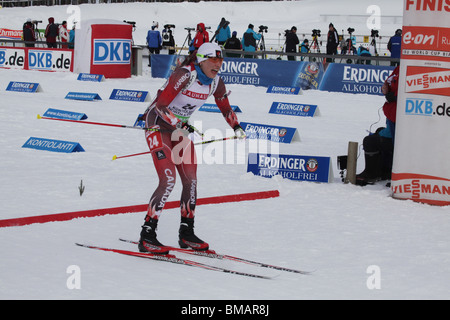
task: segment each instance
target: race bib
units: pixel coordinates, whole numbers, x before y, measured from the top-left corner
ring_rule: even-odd
[[[145,137],[150,150],[152,152],[156,150],[162,149],[163,145],[162,142],[162,138],[159,126],[151,126],[145,133]]]

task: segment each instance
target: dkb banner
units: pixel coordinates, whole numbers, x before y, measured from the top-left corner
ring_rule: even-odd
[[[394,68],[387,66],[377,66],[353,64],[329,64],[324,67],[322,63],[303,61],[289,61],[254,59],[247,59],[225,58],[220,74],[226,84],[239,84],[261,86],[268,87],[273,85],[291,87],[298,87],[303,90],[314,89],[337,92],[360,93],[381,95],[381,86]],[[161,78],[167,78],[175,68],[177,61],[175,55],[152,55],[152,77]]]

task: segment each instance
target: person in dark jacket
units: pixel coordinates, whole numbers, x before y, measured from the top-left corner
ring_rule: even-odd
[[[28,42],[29,43],[25,43],[25,47],[35,47],[35,43],[34,42],[36,41],[34,29],[32,23],[29,21],[27,21],[24,26],[23,31],[23,40]]]
[[[387,47],[388,49],[391,53],[391,57],[399,59],[401,54],[402,31],[401,29],[397,29],[395,35],[391,37],[388,43]],[[391,66],[395,66],[399,65],[399,62],[391,62]]]
[[[246,51],[251,52],[255,52],[257,49],[257,41],[259,41],[262,37],[261,33],[257,33],[252,29],[254,29],[254,25],[249,23],[247,31],[243,34],[242,42],[243,50]],[[255,58],[255,56],[253,55],[244,55],[244,58]]]
[[[224,46],[225,49],[238,50],[242,50],[242,45],[241,41],[237,38],[237,32],[235,31],[233,31],[231,38],[229,38],[226,42]],[[227,58],[228,57],[233,57],[238,58],[242,55],[238,53],[226,53]]]
[[[288,52],[295,53],[297,52],[297,45],[300,43],[298,37],[296,33],[297,29],[294,25],[289,32],[286,32],[286,46],[285,50],[287,54]],[[289,61],[295,61],[296,57],[291,55],[287,55]]]
[[[356,176],[356,184],[364,186],[365,185],[380,180],[389,180],[391,176],[395,136],[395,129],[397,105],[399,70],[398,65],[391,74],[385,81],[382,87],[381,92],[385,95],[386,101],[383,106],[383,111],[386,118],[386,127],[378,129],[375,133],[365,137],[363,141],[365,160],[365,167],[364,171]]]
[[[326,45],[328,55],[336,55],[337,53],[337,48],[339,44],[339,37],[337,32],[333,24],[331,22],[329,25],[329,30],[327,36],[327,47]],[[329,58],[327,58],[327,61],[329,62],[332,60]]]
[[[51,17],[47,19],[49,23],[47,26],[44,34],[45,36],[48,48],[57,48],[56,41],[58,34],[59,36],[59,31],[58,26],[53,22],[55,21],[53,17]]]

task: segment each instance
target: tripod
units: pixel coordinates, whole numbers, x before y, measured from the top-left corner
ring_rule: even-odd
[[[184,29],[188,31],[188,34],[185,39],[181,48],[178,55],[179,56],[184,48],[186,41],[189,49],[189,46],[192,41],[191,31],[195,29],[193,28],[186,28]]]
[[[317,53],[320,53],[320,47],[318,41],[318,36],[317,34],[313,34],[312,43],[310,47],[309,53],[310,51],[311,53],[311,49],[315,48]]]
[[[263,33],[261,31],[261,39],[259,41],[257,46],[259,47],[261,51],[265,51],[266,49],[265,45],[265,41]],[[267,58],[266,55],[262,55],[262,59],[266,59]]]

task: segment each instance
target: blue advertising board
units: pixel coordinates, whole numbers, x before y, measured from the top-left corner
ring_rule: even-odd
[[[74,92],[70,92],[66,95],[65,99],[80,100],[85,101],[102,100],[98,93],[90,93]]]
[[[352,64],[342,64],[334,63],[329,65],[325,74],[319,87],[320,90],[337,92],[369,94],[376,95],[382,95],[381,88],[384,82],[394,69],[394,67],[386,66],[379,66]]]
[[[299,135],[296,128],[284,127],[269,125],[253,123],[241,122],[240,124],[243,129],[246,133],[247,139],[258,139],[269,140],[274,142],[283,143],[290,143],[297,140],[300,140]]]
[[[293,95],[297,95],[301,93],[301,89],[298,87],[280,86],[269,86],[267,90],[267,93],[286,94]]]
[[[330,158],[328,157],[323,157],[295,155],[278,155],[254,153],[250,153],[248,156],[248,161],[247,172],[251,172],[258,176],[270,178],[276,175],[279,175],[287,179],[301,181],[323,182],[327,183],[333,180]]]
[[[49,139],[42,138],[30,137],[21,148],[28,148],[56,152],[64,153],[81,152],[85,151],[78,142],[73,142],[57,140]]]
[[[112,100],[132,101],[133,102],[145,102],[148,94],[148,92],[146,91],[126,90],[122,89],[113,89],[109,99]]]
[[[85,73],[80,73],[77,79],[77,80],[81,81],[85,81],[100,82],[104,79],[104,75]]]
[[[56,109],[50,108],[43,114],[43,116],[51,118],[65,119],[74,120],[84,120],[88,118],[86,114]]]
[[[221,112],[217,105],[216,104],[204,103],[199,109],[199,111],[212,112],[219,113]],[[238,113],[242,112],[238,106],[236,105],[231,105],[231,109],[235,112]]]
[[[380,95],[380,88],[384,81],[394,68],[390,66],[377,66],[357,64],[324,63],[305,61],[294,61],[238,58],[225,58],[220,71],[220,76],[226,84],[241,84],[268,87],[272,86],[283,87],[294,87],[302,90],[315,89],[336,92],[361,93]],[[152,55],[152,77],[159,78],[168,78],[175,68],[177,60],[176,55],[163,55]]]
[[[292,103],[286,102],[273,102],[269,111],[269,113],[278,114],[290,115],[308,117],[315,117],[317,109],[317,105],[303,104]]]
[[[11,81],[8,85],[6,89],[6,91],[12,91],[21,92],[34,93],[38,91],[39,87],[39,83],[33,83],[23,82]]]

